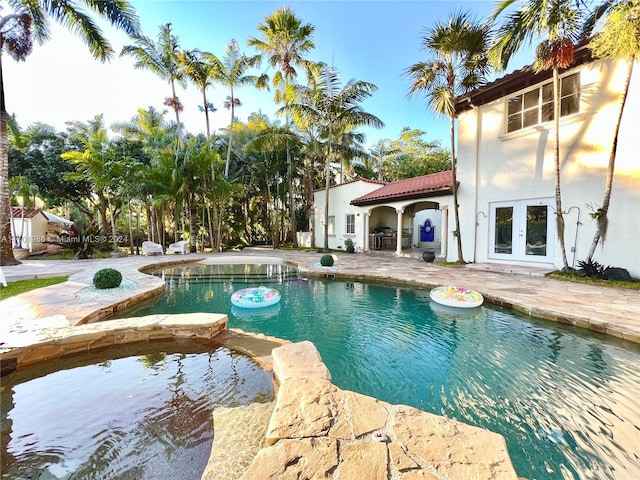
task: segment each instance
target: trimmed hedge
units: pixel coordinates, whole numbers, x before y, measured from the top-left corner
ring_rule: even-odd
[[[328,267],[333,266],[334,262],[333,256],[328,254],[322,256],[320,262],[321,265],[324,266]]]
[[[110,268],[100,269],[94,276],[93,279],[93,285],[98,289],[106,289],[115,288],[119,287],[122,281],[122,274],[118,271],[114,269]]]

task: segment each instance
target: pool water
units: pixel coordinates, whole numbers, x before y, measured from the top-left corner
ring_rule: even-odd
[[[248,406],[272,401],[274,395],[272,377],[248,358],[221,347],[189,341],[178,340],[136,344],[110,348],[99,353],[82,354],[19,369],[1,380],[1,478],[15,480],[39,479],[44,480],[65,479],[200,480],[211,453],[214,430],[212,411],[219,408]]]
[[[283,299],[276,305],[262,309],[239,309],[231,306],[230,297],[235,290],[265,282],[246,283],[212,276],[199,281],[167,269],[157,273],[167,280],[165,295],[151,303],[126,312],[122,316],[204,311],[229,314],[229,326],[295,341],[310,340],[316,345],[337,386],[393,403],[410,405],[432,413],[443,415],[502,434],[505,438],[518,475],[531,479],[640,479],[640,415],[638,405],[640,386],[640,348],[634,344],[545,321],[532,319],[512,311],[485,306],[470,310],[450,309],[431,303],[428,290],[384,285],[377,283],[288,279],[268,285],[279,290]]]

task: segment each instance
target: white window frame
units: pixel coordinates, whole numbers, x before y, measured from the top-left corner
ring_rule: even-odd
[[[334,217],[333,215],[328,217],[328,235],[335,235],[335,215]]]
[[[345,234],[348,235],[355,235],[356,231],[356,217],[355,213],[347,213],[345,217]]]
[[[550,81],[531,89],[522,91],[517,94],[506,98],[505,113],[506,111],[505,132],[509,134],[537,125],[552,121],[554,113],[553,106],[553,82]],[[560,77],[560,116],[563,117],[580,113],[580,97],[581,89],[579,72]],[[515,104],[515,108],[511,113],[510,108]],[[576,82],[568,80],[576,78]],[[569,87],[570,91],[564,91]],[[576,89],[570,88],[575,85]],[[514,122],[513,127],[510,122]]]

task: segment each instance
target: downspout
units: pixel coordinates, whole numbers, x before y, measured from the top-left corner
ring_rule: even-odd
[[[578,210],[578,214],[577,218],[575,235],[574,239],[574,243],[572,249],[573,256],[572,257],[572,261],[571,268],[575,268],[575,263],[577,248],[577,244],[579,228],[582,224],[580,220],[581,211],[580,207],[576,206],[573,206],[568,209],[566,213],[570,213],[573,208],[574,210],[574,208]]]

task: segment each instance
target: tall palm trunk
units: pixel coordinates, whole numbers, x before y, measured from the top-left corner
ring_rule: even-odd
[[[289,195],[292,238],[292,245],[294,248],[298,248],[297,231],[297,224],[296,211],[294,197],[294,187],[293,168],[290,147],[288,139],[286,140],[286,153],[288,174],[289,186]],[[288,132],[290,123],[289,112],[287,109],[285,116],[285,124]],[[284,87],[284,91],[286,92],[289,84],[288,81],[288,76],[286,73],[284,77],[285,82]]]
[[[115,217],[115,208],[112,206],[109,195],[106,196],[108,208],[110,212],[111,233],[112,245],[114,253],[118,252],[118,247],[116,234]]]
[[[231,112],[231,119],[229,133],[228,146],[226,162],[225,169],[225,178],[228,179],[230,166],[231,156],[232,143],[233,133],[233,129],[235,113],[235,101],[234,96],[233,87],[231,87],[231,96],[230,94],[231,106],[230,108]]]
[[[188,196],[189,221],[190,237],[190,252],[193,253],[197,251],[197,237],[196,232],[197,228],[196,223],[197,214],[196,201],[195,194],[191,193]]]
[[[562,207],[560,168],[560,137],[559,133],[560,121],[559,77],[558,66],[553,66],[553,85],[554,107],[554,128],[555,126],[554,143],[555,175],[555,189],[556,211],[556,218],[558,234],[564,269],[568,270],[568,263],[566,255],[565,236],[565,230],[564,213]]]
[[[289,194],[290,210],[291,224],[293,248],[298,248],[297,231],[297,223],[295,203],[294,196],[294,180],[292,160],[291,156],[290,147],[287,139],[286,146],[287,166],[288,170],[289,184]],[[287,117],[287,128],[289,124]]]
[[[131,199],[129,198],[127,203],[128,205],[128,219],[129,241],[129,249],[130,255],[134,255],[134,241],[132,219]],[[136,241],[138,241],[137,238],[138,232],[136,232]]]
[[[7,113],[5,108],[5,104],[2,66],[1,62],[2,58],[0,53],[0,266],[4,266],[22,264],[14,256],[12,246],[10,192],[9,185],[8,148],[7,119]]]
[[[621,103],[616,122],[613,141],[609,156],[608,168],[603,201],[601,209],[598,215],[596,230],[586,261],[590,261],[600,240],[605,241],[608,222],[607,215],[611,197],[616,155],[619,135],[619,131],[626,102],[634,65],[635,61],[635,55],[632,55],[628,62],[628,65],[622,97]]]
[[[23,241],[24,237],[25,221],[25,212],[26,204],[23,199],[23,202],[21,210],[21,231],[20,236],[16,241],[15,243],[17,248],[22,248]]]
[[[179,147],[181,140],[182,134],[181,127],[179,111],[175,87],[175,82],[171,79],[171,86],[173,98],[173,108],[175,113],[177,128],[177,143]]]
[[[324,217],[324,252],[329,252],[329,202],[330,196],[329,192],[330,188],[330,161],[332,152],[331,141],[331,129],[329,129],[329,135],[328,154],[326,159],[325,170],[325,194]]]
[[[305,210],[306,216],[309,226],[311,242],[311,248],[315,248],[315,221],[309,221],[311,218],[313,209],[312,208],[314,199],[313,196],[314,187],[313,172],[313,168],[312,164],[314,160],[312,159],[307,159],[305,163],[305,196],[306,200],[305,205]]]
[[[203,100],[203,104],[206,122],[206,126],[207,138],[208,140],[210,137],[210,129],[209,110],[206,95],[206,87],[202,87]]]
[[[451,114],[450,121],[450,134],[452,158],[452,185],[454,205],[455,233],[457,244],[458,258],[457,263],[461,264],[465,263],[463,256],[460,227],[458,197],[457,172],[457,164],[455,146],[455,116]]]

